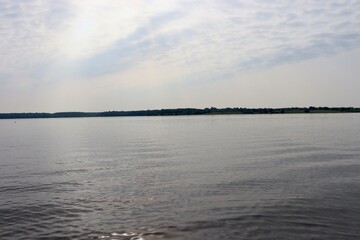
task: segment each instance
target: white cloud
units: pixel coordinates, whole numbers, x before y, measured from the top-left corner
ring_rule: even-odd
[[[141,40],[151,42],[147,53],[137,58],[135,62],[151,60],[166,68],[182,68],[182,79],[191,81],[195,79],[201,81],[218,76],[221,78],[225,73],[232,74],[249,69],[272,66],[289,62],[299,61],[336,53],[348,49],[360,47],[360,19],[355,9],[360,9],[359,2],[355,1],[348,1],[344,4],[339,4],[335,1],[320,2],[312,1],[305,2],[301,1],[242,1],[240,5],[233,1],[205,1],[182,6],[179,10],[184,13],[182,17],[171,21],[145,35]],[[173,79],[178,79],[176,75]]]
[[[3,56],[0,65],[0,70],[4,70],[15,71],[22,67],[31,69],[34,65],[51,60],[56,62],[73,61],[92,56],[95,54],[103,51],[117,40],[125,38],[135,31],[152,17],[167,11],[171,11],[176,5],[171,3],[155,4],[147,4],[143,1],[96,1],[92,0],[86,1],[80,0],[70,1],[66,0],[60,1],[23,1],[1,0],[0,19],[1,22],[0,31],[2,37],[0,40],[0,50]]]
[[[360,47],[360,2],[356,0],[338,1],[334,0],[322,1],[285,0],[269,1],[204,0],[198,1],[181,0],[173,1],[147,1],[143,0],[125,1],[106,0],[102,1],[90,0],[77,0],[47,1],[43,0],[25,1],[0,0],[0,95],[9,88],[15,96],[18,89],[45,89],[47,84],[73,86],[77,88],[104,84],[110,89],[129,88],[167,87],[172,84],[179,85],[203,85],[215,81],[225,81],[249,70],[262,71],[266,68],[335,54]],[[240,81],[251,81],[249,78]]]

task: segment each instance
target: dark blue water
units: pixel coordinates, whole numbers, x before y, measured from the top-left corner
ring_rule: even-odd
[[[360,239],[360,114],[328,114],[288,115],[279,115],[152,117],[91,118],[15,120],[0,120],[0,239],[234,239]]]

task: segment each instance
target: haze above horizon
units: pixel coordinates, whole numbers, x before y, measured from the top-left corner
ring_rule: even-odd
[[[303,106],[360,106],[360,80],[360,0],[338,1],[334,0],[322,1],[281,0],[267,1],[261,0],[229,1],[154,1],[136,0],[132,1],[96,0],[24,1],[0,0],[0,112],[32,112],[95,111],[172,108],[191,107],[195,108],[216,107],[245,107],[249,108]]]

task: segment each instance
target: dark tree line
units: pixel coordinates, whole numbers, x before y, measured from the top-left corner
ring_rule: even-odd
[[[90,112],[68,112],[46,113],[0,113],[0,119],[10,119],[33,118],[56,118],[79,117],[99,117],[132,116],[162,116],[185,115],[195,115],[228,114],[273,114],[296,113],[335,113],[356,112],[360,112],[360,108],[346,107],[315,107],[311,106],[307,108],[296,107],[292,108],[214,108],[214,107],[202,109],[190,108],[167,109],[153,110],[123,111]]]

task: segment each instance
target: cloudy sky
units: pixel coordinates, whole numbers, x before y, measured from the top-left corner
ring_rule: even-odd
[[[188,107],[260,107],[317,106],[360,106],[360,0],[179,0],[52,0],[0,0],[0,112],[67,111],[96,111],[150,109]]]

